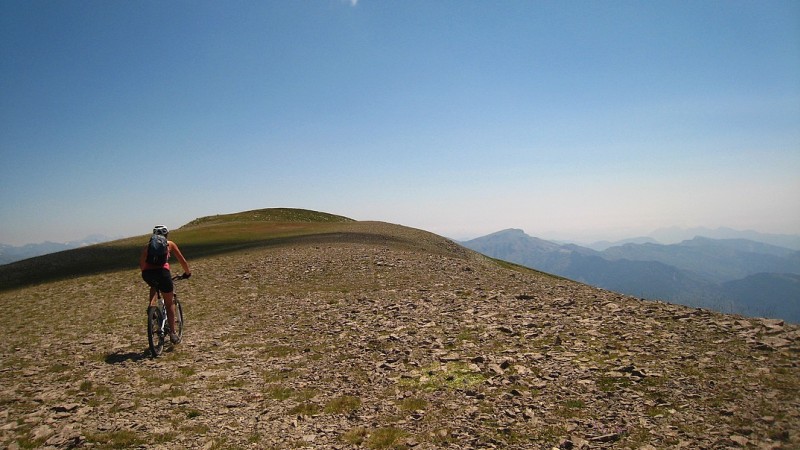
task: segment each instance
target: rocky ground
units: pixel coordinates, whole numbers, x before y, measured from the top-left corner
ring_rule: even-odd
[[[774,320],[749,319],[632,298],[527,270],[509,268],[433,240],[425,251],[378,239],[349,242],[332,238],[193,261],[194,277],[177,285],[186,316],[184,342],[153,360],[147,354],[145,286],[136,270],[93,276],[0,293],[0,429],[0,448],[161,448],[486,449],[565,449],[598,448],[643,449],[800,448],[800,329]]]

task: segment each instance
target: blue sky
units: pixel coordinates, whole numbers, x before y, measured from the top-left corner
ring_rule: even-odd
[[[379,1],[375,0],[191,1],[91,1],[5,0],[0,9],[0,244],[75,240],[94,233],[127,236],[145,234],[158,222],[174,228],[201,216],[268,207],[298,207],[413,226],[460,240],[514,227],[544,238],[585,240],[639,236],[663,226],[723,226],[777,233],[800,233],[800,3],[793,1]]]

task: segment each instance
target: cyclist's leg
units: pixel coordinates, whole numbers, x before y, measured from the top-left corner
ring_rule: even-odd
[[[151,293],[150,302],[154,302],[158,291],[160,291],[164,300],[168,323],[171,331],[174,336],[176,328],[175,319],[175,309],[173,300],[174,294],[174,286],[171,277],[170,271],[165,268],[149,271],[143,271],[143,277],[151,286]],[[179,337],[170,337],[174,344],[180,341]]]
[[[173,299],[174,295],[174,292],[168,292],[170,293],[162,292],[167,313],[167,317],[170,329],[173,333],[176,332],[175,315],[175,307]]]
[[[157,296],[158,292],[157,289],[151,286],[148,299],[149,299],[149,306],[156,306],[157,302]]]
[[[160,282],[160,278],[163,277],[159,271],[146,270],[148,271],[142,271],[142,277],[145,282],[149,285],[150,289],[148,297],[148,306],[156,306],[157,295]]]

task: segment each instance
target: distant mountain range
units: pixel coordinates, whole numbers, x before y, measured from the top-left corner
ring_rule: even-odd
[[[46,242],[35,244],[28,244],[21,246],[13,246],[4,244],[0,244],[0,265],[38,256],[90,245],[109,241],[115,239],[101,235],[92,235],[80,240],[67,242],[65,243]]]
[[[461,243],[467,247],[487,255],[620,293],[743,315],[779,318],[800,324],[800,250],[742,238],[728,239],[713,239],[706,237],[698,237],[667,245],[656,243],[654,239],[642,238],[608,246],[601,251],[573,244],[561,244],[532,237],[517,229],[509,229]]]
[[[629,243],[643,244],[641,243],[668,244],[678,243],[698,237],[705,237],[713,239],[745,239],[800,251],[800,235],[771,234],[758,232],[750,230],[742,231],[724,227],[714,229],[699,227],[686,229],[678,227],[668,227],[659,229],[646,236],[612,242],[608,241],[600,241],[581,245],[598,251],[602,251],[608,248]]]
[[[745,239],[800,251],[800,235],[772,234],[759,232],[751,230],[737,230],[725,227],[721,227],[714,229],[700,227],[685,229],[678,227],[660,228],[649,235],[657,241],[657,242],[667,244],[677,243],[697,237],[705,237],[715,239]]]

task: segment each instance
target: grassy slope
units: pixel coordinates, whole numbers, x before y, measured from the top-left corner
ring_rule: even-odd
[[[223,254],[249,249],[305,242],[316,242],[321,243],[334,241],[357,242],[369,241],[420,248],[430,251],[461,254],[464,250],[435,235],[401,226],[374,222],[357,222],[346,217],[302,209],[274,208],[198,218],[171,233],[170,239],[175,241],[190,261],[197,258]],[[137,268],[140,250],[147,242],[148,236],[144,235],[42,256],[0,266],[0,291],[92,274]]]

